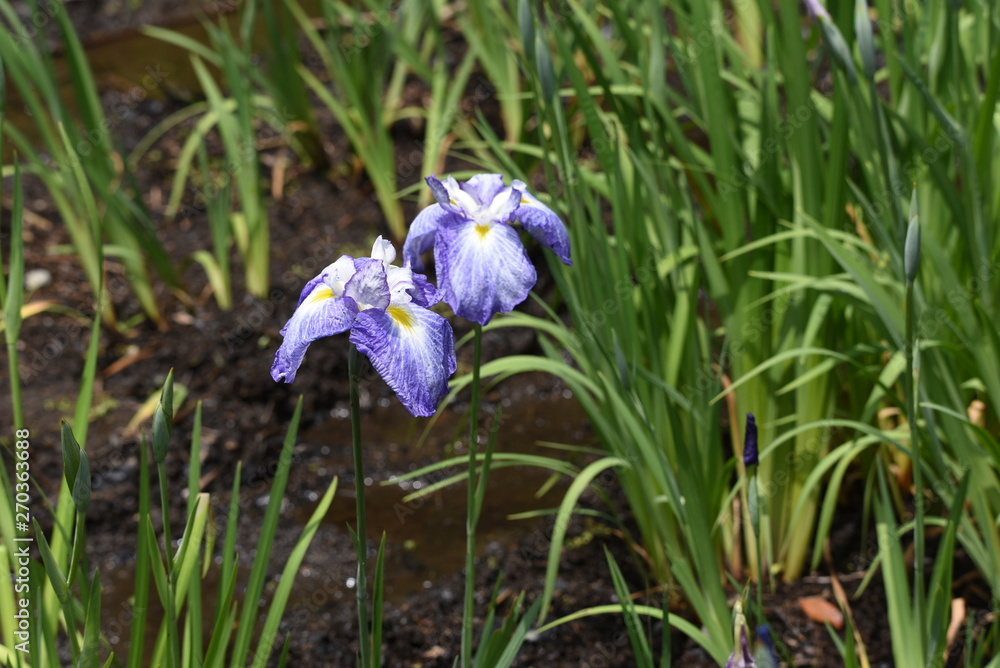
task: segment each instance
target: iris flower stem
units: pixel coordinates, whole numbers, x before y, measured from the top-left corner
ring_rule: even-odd
[[[757,486],[757,465],[753,465],[752,467],[748,467],[749,484],[753,486],[758,508],[752,519],[752,531],[754,532],[757,569],[756,598],[757,600],[757,614],[760,615],[760,623],[766,623],[764,616],[764,611],[762,598],[763,582],[765,575],[764,565],[762,561],[762,540],[760,528],[759,509],[759,489]]]
[[[358,566],[356,583],[359,629],[360,665],[365,668],[369,668],[370,634],[367,605],[367,543],[365,497],[365,482],[360,424],[360,409],[359,386],[361,363],[361,356],[353,342],[349,351],[348,362],[351,421],[356,497],[357,546]]]
[[[922,625],[924,621],[923,613],[924,607],[923,568],[925,551],[924,528],[924,500],[922,474],[919,451],[919,439],[916,406],[918,381],[915,366],[915,358],[917,342],[915,338],[915,311],[913,281],[907,281],[905,290],[906,324],[906,410],[909,427],[914,490],[914,601],[916,618]]]
[[[173,568],[173,549],[169,513],[169,499],[165,466],[163,462],[157,462],[157,467],[161,498],[162,523],[166,553],[168,580]]]
[[[467,506],[467,534],[465,576],[465,598],[463,611],[462,642],[461,646],[462,664],[464,668],[471,668],[472,659],[475,577],[475,535],[478,518],[478,511],[475,506],[475,496],[477,487],[476,472],[477,440],[479,405],[482,334],[482,326],[476,322],[474,329],[473,376],[471,386],[470,421]]]

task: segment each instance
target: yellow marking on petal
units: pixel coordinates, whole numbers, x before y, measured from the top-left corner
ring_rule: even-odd
[[[413,328],[415,324],[415,319],[410,312],[400,307],[394,306],[389,306],[386,310],[387,314],[398,324],[405,329],[409,330]]]
[[[480,241],[484,241],[490,230],[490,226],[483,224],[476,224],[475,230],[479,237]]]
[[[521,201],[520,199],[520,204],[531,204],[531,202],[526,196],[522,196]]]
[[[335,296],[332,290],[329,286],[323,285],[313,290],[307,298],[305,303],[313,303],[334,297]]]

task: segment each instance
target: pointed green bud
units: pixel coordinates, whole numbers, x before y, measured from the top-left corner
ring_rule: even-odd
[[[88,456],[82,450],[80,453],[80,463],[72,490],[73,501],[79,513],[86,513],[88,508],[92,489]]]
[[[865,77],[870,81],[874,81],[875,71],[875,53],[867,0],[857,0],[855,7],[855,29],[858,47],[861,57]]]
[[[168,428],[172,429],[174,401],[173,394],[173,380],[174,370],[171,368],[165,381],[161,394],[161,404],[164,408],[166,415]]]
[[[844,70],[850,84],[854,85],[857,81],[857,76],[851,52],[839,29],[828,17],[819,16],[819,23],[823,33],[825,41],[835,62]]]
[[[908,230],[906,234],[904,248],[904,269],[906,281],[912,283],[916,278],[919,270],[921,234],[919,219],[919,210],[916,186],[914,187],[911,199]]]
[[[518,20],[520,35],[526,58],[529,63],[535,61],[535,29],[534,18],[529,0],[519,0],[518,5]]]
[[[548,102],[554,101],[555,96],[555,77],[553,67],[547,46],[542,40],[540,36],[536,35],[535,45],[536,67],[540,83],[543,98]]]
[[[162,403],[157,406],[153,417],[152,438],[152,446],[154,461],[158,464],[162,464],[165,460],[170,438],[170,432],[169,421]]]
[[[77,442],[70,426],[64,419],[61,423],[61,439],[64,473],[67,484],[71,493],[73,492],[78,473],[80,466],[82,450]]]

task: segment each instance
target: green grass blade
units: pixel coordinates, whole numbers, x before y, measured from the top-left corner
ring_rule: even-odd
[[[270,492],[268,505],[264,516],[244,599],[248,604],[244,606],[233,647],[230,665],[234,668],[242,668],[246,664],[250,651],[250,642],[256,626],[256,607],[253,602],[259,600],[263,590],[286,484],[289,474],[293,450],[296,440],[302,409],[302,398],[300,397],[287,432]]]
[[[336,492],[338,479],[334,477],[309,519],[286,562],[270,605],[252,662],[253,668],[262,668],[266,665],[274,646],[278,628],[298,570],[313,538],[328,511]],[[379,554],[379,565],[381,565],[381,556],[384,552],[384,538]],[[378,575],[376,581],[376,596],[380,595]],[[381,610],[377,600],[375,610]]]

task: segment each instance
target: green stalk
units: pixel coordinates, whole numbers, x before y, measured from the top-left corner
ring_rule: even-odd
[[[476,479],[476,465],[480,380],[480,373],[482,338],[482,326],[476,322],[474,326],[474,350],[471,388],[469,449],[468,468],[466,563],[465,568],[465,595],[463,613],[461,653],[463,667],[470,668],[472,659],[475,576],[475,533],[478,520],[478,513],[475,507]]]
[[[8,356],[11,399],[15,431],[23,429],[24,425],[17,347],[21,323],[21,309],[23,301],[24,278],[24,266],[22,222],[23,199],[21,185],[20,170],[15,162],[13,204],[11,219],[11,244],[8,267],[9,280],[6,286],[0,285],[0,296],[3,300],[4,320],[4,335]],[[0,112],[0,133],[3,126],[3,116]],[[1,271],[0,281],[4,280]]]
[[[168,577],[173,568],[172,541],[169,517],[169,504],[165,466],[163,462],[157,462],[157,467],[161,499],[162,524],[163,528],[167,563],[168,569]]]
[[[906,393],[905,402],[910,435],[911,458],[913,473],[915,510],[914,515],[914,611],[921,633],[925,627],[924,606],[923,566],[925,553],[923,480],[920,460],[916,405],[918,383],[915,360],[918,354],[915,333],[915,309],[914,284],[919,271],[921,233],[917,189],[914,183],[909,215],[909,222],[904,244],[904,256],[906,336],[905,341],[906,376]]]
[[[913,282],[908,280],[905,289],[906,319],[906,344],[905,348],[906,368],[906,412],[909,425],[912,468],[913,474],[915,512],[914,517],[914,603],[917,620],[923,621],[924,596],[923,577],[923,566],[925,554],[924,527],[924,505],[922,475],[919,452],[919,440],[915,396],[917,389],[917,381],[914,369],[914,348],[916,344],[914,337],[915,322]]]
[[[350,394],[351,422],[356,494],[356,520],[357,524],[356,543],[358,560],[357,583],[357,593],[359,628],[360,665],[368,668],[369,647],[370,635],[368,623],[367,598],[367,544],[365,502],[365,484],[360,424],[360,409],[359,388],[361,356],[355,345],[351,343],[348,359]]]

